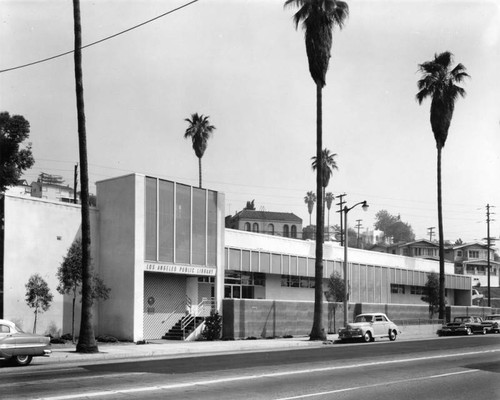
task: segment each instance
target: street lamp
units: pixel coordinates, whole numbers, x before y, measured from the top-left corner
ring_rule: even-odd
[[[344,206],[343,210],[344,216],[344,264],[343,268],[345,288],[344,293],[344,325],[346,328],[348,321],[348,309],[349,291],[348,268],[348,217],[348,212],[357,206],[362,205],[363,210],[367,211],[368,207],[366,200],[361,202],[357,203],[351,207]]]

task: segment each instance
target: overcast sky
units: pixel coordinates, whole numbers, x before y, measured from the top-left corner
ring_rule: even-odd
[[[306,192],[315,189],[315,176],[311,168],[311,157],[315,155],[315,86],[309,74],[302,29],[296,31],[292,21],[293,9],[283,9],[284,0],[201,0],[134,30],[83,50],[83,67],[91,190],[95,191],[95,182],[134,171],[197,186],[198,163],[190,142],[182,137],[187,125],[184,119],[196,112],[207,115],[217,128],[203,158],[203,184],[226,194],[226,214],[234,214],[254,198],[257,209],[295,213],[308,225],[309,217],[304,199]],[[364,229],[373,228],[375,212],[384,209],[412,225],[417,238],[429,238],[427,228],[437,227],[436,148],[429,120],[430,99],[419,106],[415,99],[419,63],[433,59],[435,53],[449,50],[455,55],[455,62],[464,64],[472,78],[463,84],[468,97],[458,100],[443,155],[443,199],[445,240],[478,241],[486,236],[486,204],[497,205],[490,235],[500,237],[500,10],[498,1],[425,0],[349,0],[350,16],[342,31],[335,30],[331,61],[323,94],[323,144],[336,156],[338,166],[327,189],[335,194],[346,193],[347,206],[366,199],[371,208],[365,214],[359,206],[348,214],[353,226],[361,218]],[[0,74],[0,110],[23,115],[30,123],[35,165],[24,177],[31,183],[42,172],[62,175],[71,186],[74,165],[78,160],[78,149],[73,56],[69,55]],[[72,2],[68,0],[0,0],[0,70],[8,69],[63,53],[74,48]],[[94,1],[81,0],[84,45],[89,44],[154,18],[189,1],[134,0]],[[339,214],[331,210],[331,223],[338,223]]]

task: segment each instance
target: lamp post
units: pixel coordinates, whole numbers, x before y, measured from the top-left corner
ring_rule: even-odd
[[[344,294],[344,326],[347,326],[348,320],[348,309],[349,291],[348,268],[348,212],[357,206],[362,205],[363,210],[366,211],[369,207],[366,200],[357,203],[351,207],[344,206],[343,210],[344,216],[344,261],[343,270],[345,287]]]

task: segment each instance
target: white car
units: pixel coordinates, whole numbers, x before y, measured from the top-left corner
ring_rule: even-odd
[[[346,327],[339,329],[338,333],[340,341],[344,341],[356,339],[360,339],[366,342],[370,342],[375,340],[375,338],[388,338],[392,341],[396,340],[397,335],[401,333],[400,329],[383,313],[367,313],[356,316],[354,323],[348,323]]]
[[[11,321],[0,319],[0,358],[3,358],[17,365],[22,366],[30,364],[34,356],[46,356],[51,353],[50,346],[50,338],[44,336],[27,333],[24,332]]]

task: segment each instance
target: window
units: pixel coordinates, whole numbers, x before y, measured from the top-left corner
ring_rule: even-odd
[[[468,253],[468,257],[471,258],[477,258],[475,259],[479,258],[479,251],[477,250],[469,250]]]
[[[273,235],[274,235],[274,226],[273,224],[269,224],[268,227],[268,234]]]
[[[396,294],[405,294],[405,286],[403,285],[395,284],[391,284],[391,293]]]
[[[290,275],[281,275],[281,286],[284,287],[291,287],[310,288],[314,288],[315,286],[315,278],[313,277],[300,276]]]
[[[291,237],[293,238],[297,238],[297,227],[294,225],[292,225],[291,228]]]
[[[251,231],[251,224],[248,222],[246,222],[244,226],[244,230],[247,231]]]
[[[457,250],[457,254],[456,252],[457,257],[462,257],[463,255],[463,254],[462,250]]]
[[[425,293],[425,287],[417,286],[411,286],[410,289],[410,293],[413,295],[424,295]]]
[[[265,274],[259,273],[232,271],[226,271],[225,276],[224,298],[255,298],[255,286],[265,286]]]
[[[289,237],[289,226],[285,224],[283,227],[283,236],[285,237]]]
[[[253,232],[259,233],[259,227],[257,223],[253,223]]]

